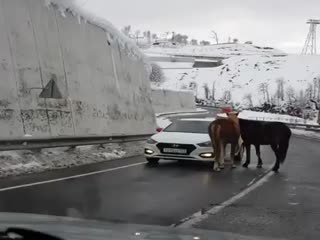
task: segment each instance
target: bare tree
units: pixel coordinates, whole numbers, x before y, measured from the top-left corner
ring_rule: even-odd
[[[276,80],[277,84],[277,91],[276,93],[278,101],[282,100],[283,102],[284,100],[284,80],[283,78],[279,78]]]
[[[161,83],[164,79],[165,77],[163,71],[159,65],[154,63],[151,63],[151,68],[152,68],[149,78],[151,82],[156,83]]]
[[[223,95],[223,99],[226,103],[227,102],[231,101],[232,98],[231,93],[229,90],[226,90]]]
[[[219,40],[218,35],[214,30],[211,30],[211,38],[213,38],[216,42],[216,44],[219,44]]]
[[[317,88],[317,96],[314,96],[314,98],[316,98],[319,103],[320,99],[320,77],[319,75],[316,79],[315,77],[315,83],[317,84],[315,84]]]
[[[130,37],[131,31],[131,25],[129,25],[125,26],[122,30],[122,31],[126,36]]]
[[[268,83],[263,83],[259,84],[259,91],[263,94],[265,102],[270,102],[269,87]]]
[[[306,97],[309,99],[313,99],[313,85],[309,83],[307,88],[306,91]]]
[[[192,45],[198,45],[198,40],[194,39],[192,39],[191,42]]]
[[[144,31],[143,33],[144,39],[145,37],[150,45],[151,42],[151,31]]]
[[[206,46],[210,45],[210,42],[208,41],[203,40],[199,43],[201,44],[199,45]]]
[[[296,95],[293,87],[291,86],[290,86],[286,89],[286,93],[289,104],[293,104],[296,100]]]
[[[313,81],[313,97],[311,98],[316,98],[317,97],[318,83],[317,78],[314,78]]]
[[[212,98],[212,100],[215,100],[215,91],[216,93],[215,80],[212,85],[212,92],[211,90],[212,94],[211,92]]]
[[[139,41],[141,31],[140,30],[136,30],[135,33],[135,37],[137,44]]]
[[[207,100],[210,99],[210,91],[207,83],[206,82],[203,86],[205,94],[205,97]]]
[[[275,95],[273,96],[271,96],[270,102],[272,105],[276,105],[277,101],[277,96]]]
[[[179,34],[175,34],[173,39],[174,41],[182,44],[187,44],[188,42],[188,38],[190,38],[186,35],[181,34],[177,33]]]
[[[243,99],[248,102],[249,107],[253,107],[252,94],[250,93],[245,95],[244,95]]]
[[[151,37],[152,37],[153,40],[157,40],[158,39],[158,35],[155,33],[153,33]]]
[[[304,107],[306,105],[307,101],[306,95],[305,95],[303,90],[301,90],[300,89],[298,98],[297,100],[299,107]]]

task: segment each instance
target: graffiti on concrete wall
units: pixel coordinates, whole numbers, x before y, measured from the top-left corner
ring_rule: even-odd
[[[43,0],[13,1],[8,0],[0,0],[0,51],[2,55],[0,61],[0,130],[1,138],[10,138],[21,137],[26,135],[34,137],[48,137],[82,135],[104,135],[148,133],[153,132],[155,123],[154,112],[151,103],[151,93],[143,59],[130,57],[133,53],[125,43],[117,41],[116,37],[105,29],[91,22],[81,21],[69,11],[61,15],[56,6],[46,6]]]

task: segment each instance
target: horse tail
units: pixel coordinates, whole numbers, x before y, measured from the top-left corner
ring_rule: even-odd
[[[209,126],[208,131],[211,141],[212,147],[214,151],[214,155],[218,154],[217,153],[215,147],[215,142],[214,133],[215,135],[214,130],[215,122],[212,122]]]
[[[220,161],[221,152],[220,141],[221,141],[220,134],[221,126],[219,124],[215,124],[214,127],[214,149],[216,154],[215,155],[215,161]]]
[[[291,136],[291,131],[288,127],[287,133],[282,140],[279,145],[279,150],[278,152],[281,164],[283,164],[285,161],[287,155],[288,147],[289,149],[289,144]]]

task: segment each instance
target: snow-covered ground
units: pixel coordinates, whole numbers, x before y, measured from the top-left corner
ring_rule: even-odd
[[[156,87],[161,88],[175,90],[186,89],[193,90],[198,97],[204,99],[205,97],[205,90],[204,86],[207,85],[211,94],[214,84],[215,94],[215,99],[223,99],[227,91],[231,91],[231,98],[234,103],[239,103],[246,106],[249,106],[248,96],[251,95],[253,105],[259,105],[265,102],[268,98],[277,102],[276,94],[278,86],[278,80],[282,79],[284,83],[284,95],[286,102],[288,98],[287,92],[293,89],[294,94],[296,98],[302,97],[307,99],[307,89],[313,82],[315,78],[320,77],[320,56],[287,55],[276,49],[258,49],[252,45],[240,44],[233,44],[220,46],[215,45],[209,46],[189,46],[181,48],[167,48],[155,47],[145,50],[146,54],[174,54],[184,54],[196,56],[227,57],[223,61],[223,65],[215,68],[179,68],[178,63],[172,62],[166,64],[167,68],[163,69],[165,76],[165,81]],[[267,85],[267,92],[263,93],[261,89],[262,84]]]
[[[233,56],[246,55],[248,56],[253,55],[266,56],[283,55],[287,55],[283,51],[276,49],[268,47],[262,47],[249,44],[235,44],[231,43],[229,44],[225,44],[202,46],[195,46],[189,45],[181,47],[182,46],[172,47],[165,47],[153,46],[149,48],[144,50],[145,54],[151,56],[172,55],[195,56],[218,57],[224,58],[228,58]]]

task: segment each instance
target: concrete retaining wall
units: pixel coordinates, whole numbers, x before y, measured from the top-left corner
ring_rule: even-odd
[[[155,112],[158,113],[174,112],[179,111],[195,111],[196,109],[195,100],[194,96],[192,92],[182,92],[166,90],[152,90],[152,102]]]
[[[104,29],[69,13],[61,14],[55,6],[46,7],[43,0],[0,0],[0,134],[0,138],[19,138],[25,135],[36,137],[65,136],[141,134],[154,132],[155,122],[154,112],[151,103],[151,94],[149,81],[144,66],[143,59],[133,58],[129,56],[130,49],[121,47],[116,37]],[[40,97],[42,94],[51,96]]]

